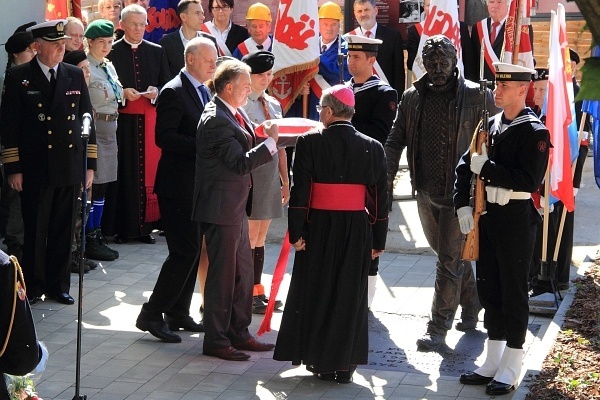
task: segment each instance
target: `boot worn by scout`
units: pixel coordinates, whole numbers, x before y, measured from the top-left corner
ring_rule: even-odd
[[[98,235],[98,229],[95,229],[90,232],[86,234],[86,245],[85,254],[88,258],[100,261],[114,261],[116,258],[115,254],[105,245],[101,241]]]

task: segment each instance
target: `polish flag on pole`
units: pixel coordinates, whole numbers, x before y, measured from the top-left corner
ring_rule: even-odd
[[[452,41],[457,50],[458,60],[457,67],[459,68],[461,75],[464,75],[464,70],[462,56],[462,50],[457,2],[454,0],[431,0],[429,12],[423,21],[415,25],[417,31],[420,35],[420,40],[412,71],[417,79],[424,75],[426,71],[422,59],[422,50],[426,40],[430,37],[438,34],[442,34]]]
[[[310,81],[318,72],[320,53],[319,45],[318,10],[317,1],[295,0],[281,0],[279,5],[273,40],[272,51],[275,57],[273,72],[274,76],[269,92],[281,103],[284,113],[288,110],[306,83]]]
[[[550,35],[549,70],[546,125],[549,129],[552,146],[550,154],[550,192],[553,196],[562,201],[568,211],[574,211],[574,203],[569,136],[569,126],[572,121],[571,107],[567,87],[570,80],[567,76],[565,50],[568,52],[567,44],[561,41],[561,17],[564,24],[564,7],[558,3],[558,12],[552,11]]]

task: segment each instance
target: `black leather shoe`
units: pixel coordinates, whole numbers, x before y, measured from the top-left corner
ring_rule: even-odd
[[[249,359],[250,355],[243,352],[236,350],[233,346],[229,346],[224,348],[213,350],[204,350],[203,353],[204,355],[211,356],[219,358],[230,361],[244,361]]]
[[[502,395],[507,394],[515,390],[515,386],[511,384],[507,384],[499,382],[495,380],[493,380],[487,384],[486,389],[486,394],[491,396]]]
[[[267,343],[260,342],[254,338],[252,338],[245,342],[238,344],[231,344],[235,349],[248,351],[259,352],[269,351],[274,349],[276,345]]]
[[[341,384],[347,384],[352,382],[353,380],[352,376],[356,368],[357,367],[352,367],[347,371],[336,371],[336,382],[340,383]]]
[[[170,331],[178,331],[180,330],[192,332],[204,332],[204,328],[202,322],[197,323],[193,320],[191,316],[182,317],[178,318],[172,318],[168,317],[165,317],[165,321]]]
[[[468,385],[484,385],[490,383],[493,379],[493,377],[489,377],[483,376],[471,371],[461,374],[459,381],[463,384]]]
[[[333,373],[315,373],[314,375],[319,379],[325,381],[334,381],[336,377],[335,372],[331,372]]]
[[[75,302],[73,298],[67,293],[59,293],[51,297],[53,298],[53,299],[62,304],[69,305],[71,305]]]
[[[148,244],[155,244],[156,242],[155,238],[151,235],[145,235],[138,238],[137,238],[140,242]]]
[[[180,336],[173,333],[169,329],[164,321],[152,321],[136,320],[136,327],[142,331],[146,331],[155,337],[166,343],[180,343],[182,339]]]

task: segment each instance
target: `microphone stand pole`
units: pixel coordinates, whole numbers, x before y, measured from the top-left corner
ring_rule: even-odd
[[[81,201],[81,221],[82,221],[80,234],[81,236],[81,252],[79,256],[78,305],[77,330],[76,372],[75,393],[73,400],[86,400],[88,396],[80,395],[81,365],[81,352],[82,332],[83,296],[83,282],[86,242],[85,227],[87,204],[87,191],[86,187],[87,171],[87,159],[88,155],[87,151],[92,119],[90,113],[84,113],[83,118],[82,136],[84,153],[83,162],[83,177]]]

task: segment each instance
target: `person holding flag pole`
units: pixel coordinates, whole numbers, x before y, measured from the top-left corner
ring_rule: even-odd
[[[580,171],[586,156],[580,157],[580,144],[584,136],[583,129],[586,119],[581,117],[578,131],[574,100],[574,88],[570,54],[577,55],[568,48],[564,7],[559,4],[556,12],[552,14],[550,37],[550,47],[547,101],[543,108],[546,109],[547,121],[553,144],[549,165],[545,180],[543,204],[544,214],[544,228],[541,249],[541,264],[534,260],[534,265],[540,264],[539,275],[532,280],[532,298],[547,291],[554,293],[557,307],[558,303],[557,292],[568,288],[569,272],[571,261],[573,225],[572,221],[575,204],[574,198],[580,177],[574,179],[578,163]],[[566,227],[570,239],[562,233]],[[554,253],[552,259],[548,262],[550,252]],[[568,216],[570,221],[565,226]],[[563,238],[568,242],[563,245]]]

